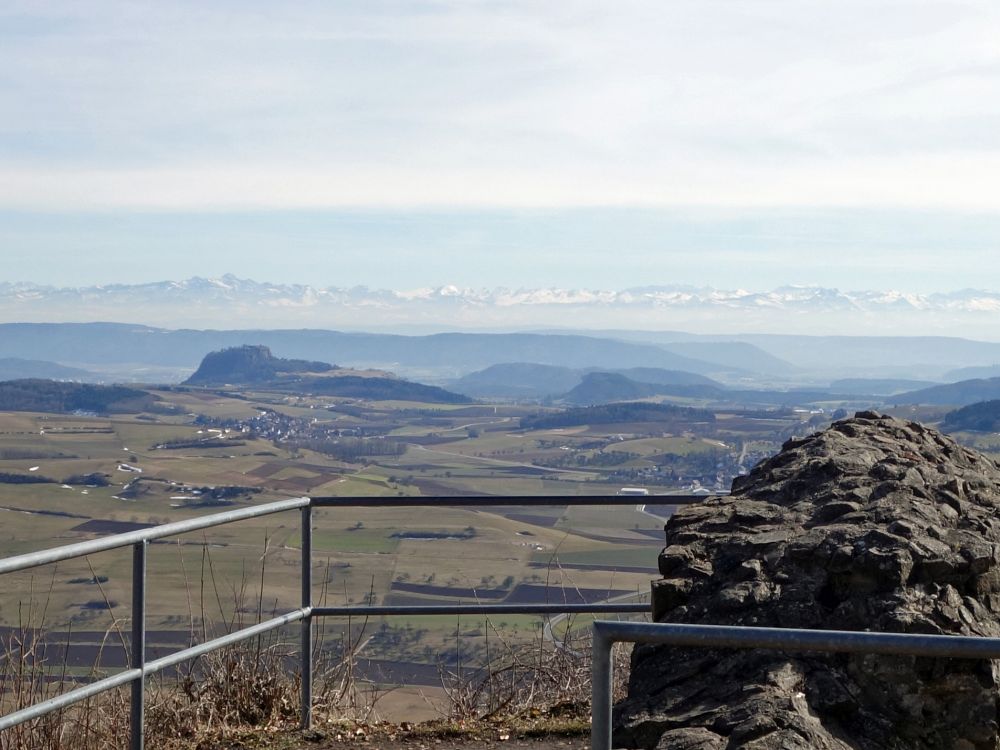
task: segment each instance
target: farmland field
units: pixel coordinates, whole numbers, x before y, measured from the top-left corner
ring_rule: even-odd
[[[0,413],[0,554],[7,556],[150,524],[158,524],[295,496],[403,496],[429,499],[426,507],[318,509],[314,514],[314,599],[328,604],[467,602],[472,591],[498,602],[588,601],[648,595],[665,519],[643,510],[653,497],[637,498],[636,506],[594,507],[558,505],[558,497],[615,493],[623,485],[645,487],[652,495],[724,486],[723,476],[753,455],[774,449],[774,432],[794,429],[797,419],[720,418],[719,434],[664,433],[648,422],[521,431],[517,417],[533,410],[526,407],[376,402],[252,392],[236,393],[174,388],[156,391],[164,408],[156,413],[113,416]],[[301,540],[298,514],[288,513],[251,520],[152,544],[147,567],[151,590],[147,619],[156,649],[173,649],[209,632],[297,606]],[[8,576],[0,593],[0,627],[43,626],[51,631],[105,634],[110,642],[130,610],[130,552],[120,550]],[[539,638],[544,622],[527,614],[460,619],[463,647],[455,651],[456,619],[437,617],[376,618],[365,625],[372,634],[361,656],[416,673],[442,659],[476,659],[486,630],[503,625],[515,640]],[[555,504],[474,509],[433,507],[433,498],[458,495],[551,495]],[[82,665],[100,639],[94,635],[76,656]],[[587,619],[560,620],[559,632]],[[323,626],[335,634],[344,623],[330,621]]]

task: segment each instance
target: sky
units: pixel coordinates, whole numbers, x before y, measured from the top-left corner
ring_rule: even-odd
[[[438,284],[614,288],[675,283],[758,289],[794,284],[933,292],[969,287],[1000,289],[1000,4],[994,0],[949,2],[866,0],[479,1],[187,2],[6,0],[0,10],[0,278],[68,286],[227,274],[285,283],[403,288]]]

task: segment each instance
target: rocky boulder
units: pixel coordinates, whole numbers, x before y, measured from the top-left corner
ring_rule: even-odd
[[[781,452],[734,482],[732,495],[681,509],[666,525],[666,545],[658,561],[663,578],[653,583],[653,612],[657,621],[1000,637],[1000,469],[995,462],[926,427],[865,411],[808,438],[787,441]],[[635,648],[628,697],[616,710],[615,746],[685,750],[811,748],[997,750],[1000,719],[1000,675],[997,662],[862,655],[824,655],[755,650],[710,650],[644,646]]]

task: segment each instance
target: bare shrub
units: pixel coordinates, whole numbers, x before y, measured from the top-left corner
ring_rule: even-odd
[[[480,666],[450,670],[441,669],[442,686],[447,698],[447,718],[458,720],[490,720],[515,718],[543,707],[547,710],[582,715],[589,711],[591,695],[591,638],[589,628],[578,630],[569,625],[563,641],[549,641],[541,631],[535,643],[514,643],[487,621],[488,632],[492,633],[485,663]],[[627,685],[629,662],[627,649],[620,646],[613,650],[614,695],[624,696]]]
[[[55,570],[41,605],[35,606],[34,590],[29,589],[28,602],[19,612],[19,623],[0,644],[0,705],[5,713],[17,711],[59,695],[75,685],[66,660],[66,648],[58,649],[46,639],[45,622],[55,577]],[[0,732],[0,750],[89,750],[93,748],[112,748],[120,746],[122,737],[128,737],[129,711],[127,692],[123,689],[115,689],[98,694],[70,707],[61,709]],[[97,655],[97,664],[118,623],[113,621],[111,627],[106,631]],[[83,679],[94,682],[104,676],[95,665]],[[52,651],[63,653],[61,661],[50,661]]]
[[[277,630],[198,657],[172,673],[147,678],[145,724],[147,747],[166,748],[216,747],[224,738],[250,730],[285,731],[298,727],[300,691],[297,644]],[[568,623],[561,641],[546,627],[531,641],[516,640],[486,619],[485,649],[475,649],[477,664],[439,670],[447,704],[441,711],[448,720],[509,721],[541,712],[583,719],[588,713],[591,687],[590,629]],[[107,676],[99,667],[104,648],[129,649],[120,620],[114,619],[106,631],[95,663],[85,675],[71,673],[64,644],[47,643],[45,624],[52,582],[42,604],[35,606],[35,591],[30,591],[18,625],[0,645],[0,708],[5,714],[51,698],[75,687]],[[346,720],[363,723],[380,721],[377,706],[390,689],[362,678],[358,656],[370,637],[369,620],[351,621],[331,644],[322,618],[315,623],[313,711],[318,723]],[[127,686],[93,696],[77,704],[0,732],[0,750],[101,750],[127,747],[129,734],[129,690]],[[207,541],[202,547],[200,572],[191,580],[180,556],[188,597],[188,617],[192,644],[230,633],[273,616],[277,605],[263,600],[268,541],[265,537],[258,581],[245,574],[224,594],[216,575]],[[623,695],[628,669],[625,648],[615,648],[616,695]],[[113,612],[99,576],[91,571],[109,612]],[[325,584],[316,601],[326,603],[329,595]]]

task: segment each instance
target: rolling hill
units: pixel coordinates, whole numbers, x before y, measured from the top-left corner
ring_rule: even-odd
[[[0,358],[0,381],[24,379],[44,379],[86,382],[92,382],[102,379],[95,373],[84,369],[65,366],[51,361],[23,359],[14,357]]]
[[[889,399],[892,403],[903,404],[950,405],[962,406],[985,401],[1000,399],[1000,377],[984,379],[974,379],[917,390],[895,395]]]
[[[247,384],[268,383],[284,375],[299,373],[320,373],[338,369],[333,365],[322,362],[276,358],[267,346],[244,345],[206,354],[196,372],[184,382],[188,385],[203,385],[232,383]]]
[[[549,396],[566,392],[579,383],[582,377],[582,371],[566,367],[534,363],[501,363],[466,375],[450,383],[449,387],[455,391],[479,398],[490,397],[508,399],[541,399]]]
[[[965,431],[995,432],[1000,431],[1000,400],[992,400],[968,405],[946,414],[941,426],[945,432]]]
[[[450,383],[449,388],[474,397],[535,400],[566,394],[581,385],[592,374],[616,374],[620,376],[617,382],[627,388],[626,381],[642,384],[669,385],[696,385],[722,388],[721,384],[705,376],[682,371],[648,367],[639,367],[620,370],[574,369],[566,367],[533,363],[503,363],[472,373]],[[641,389],[634,389],[626,392],[640,393]],[[653,389],[649,394],[661,392]]]
[[[145,326],[111,323],[60,324],[0,324],[0,350],[10,356],[78,363],[142,363],[148,365],[196,368],[206,352],[247,345],[265,345],[282,357],[335,362],[340,366],[462,374],[501,363],[530,362],[574,368],[606,368],[655,367],[709,375],[721,369],[717,364],[670,353],[657,346],[577,335],[449,333],[420,336],[344,332],[329,330],[172,330]]]
[[[887,396],[935,386],[941,384],[936,382],[906,379],[847,378],[833,381],[830,385],[830,391],[845,394],[856,394],[861,395],[874,394]]]
[[[618,403],[567,409],[561,412],[521,418],[520,426],[525,429],[550,429],[584,425],[609,424],[621,424],[639,422],[707,423],[715,421],[715,415],[711,411],[671,405],[645,402],[623,402]]]
[[[620,373],[606,372],[587,373],[577,386],[561,396],[560,400],[570,404],[581,405],[591,405],[647,398],[659,395],[711,398],[718,398],[724,392],[721,387],[702,384],[664,384],[641,382],[631,379]]]
[[[283,392],[334,396],[375,400],[400,400],[455,404],[469,403],[471,398],[434,386],[430,386],[393,377],[388,374],[367,376],[349,374],[337,366],[322,362],[279,358],[274,356],[268,347],[261,345],[246,345],[209,353],[203,359],[198,369],[183,385],[200,386],[242,385]]]
[[[952,382],[974,379],[986,379],[996,377],[1000,377],[1000,364],[993,364],[991,365],[964,367],[948,371],[945,375],[945,380]]]
[[[25,379],[0,382],[0,411],[21,411],[67,413],[80,411],[101,414],[126,413],[146,411],[154,407],[159,398],[141,390],[120,386],[110,386],[62,382],[40,379]]]

